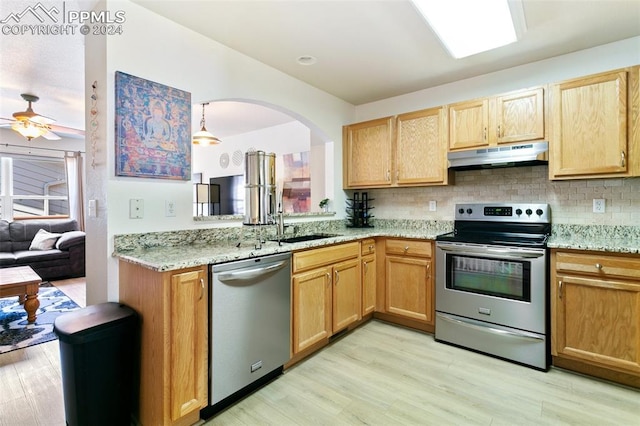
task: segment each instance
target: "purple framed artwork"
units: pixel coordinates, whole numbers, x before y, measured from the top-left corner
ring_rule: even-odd
[[[183,180],[191,180],[191,94],[187,92],[117,71],[115,76],[116,104],[116,176],[121,176]]]

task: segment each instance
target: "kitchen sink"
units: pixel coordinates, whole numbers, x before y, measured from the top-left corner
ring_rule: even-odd
[[[296,236],[292,237],[284,238],[280,241],[284,243],[293,243],[309,241],[327,238],[336,237],[341,235],[338,234],[315,233],[315,234]]]

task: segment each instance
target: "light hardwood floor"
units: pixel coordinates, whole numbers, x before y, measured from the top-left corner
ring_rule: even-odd
[[[208,421],[208,425],[497,425],[640,425],[640,391],[557,369],[545,373],[436,342],[430,335],[375,321],[371,321],[291,369],[268,385]],[[0,355],[0,425],[65,425],[58,341],[55,341]],[[78,303],[83,303],[84,292],[78,282],[55,282]]]
[[[287,371],[284,375],[207,422],[207,425],[461,425],[640,425],[640,391],[553,368],[545,373],[437,342],[430,335],[375,321],[371,321]]]

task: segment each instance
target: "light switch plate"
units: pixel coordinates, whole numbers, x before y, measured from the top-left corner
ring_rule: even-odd
[[[130,199],[130,219],[142,219],[144,214],[144,208],[143,199]]]
[[[176,215],[176,209],[175,202],[171,200],[166,200],[165,203],[165,216],[168,217],[175,217]]]
[[[429,211],[436,211],[437,209],[437,205],[436,201],[432,200],[433,201],[429,201]]]
[[[92,199],[88,201],[88,216],[91,217],[97,217],[97,200],[93,199]]]
[[[605,199],[593,199],[593,212],[596,213],[605,213],[605,208],[606,210],[605,203]]]

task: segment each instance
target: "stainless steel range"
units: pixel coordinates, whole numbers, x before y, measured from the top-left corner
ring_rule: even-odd
[[[548,310],[548,256],[546,243],[551,230],[549,205],[545,204],[505,204],[501,203],[481,204],[456,204],[454,232],[436,237],[436,316],[435,339],[526,365],[537,369],[548,370],[550,363],[549,315]]]

